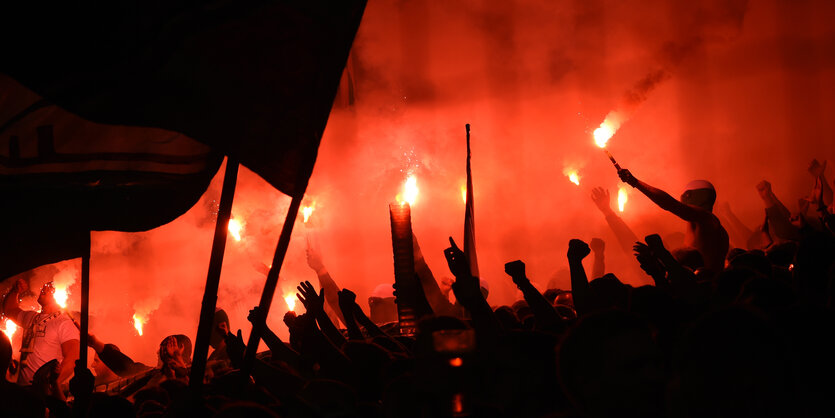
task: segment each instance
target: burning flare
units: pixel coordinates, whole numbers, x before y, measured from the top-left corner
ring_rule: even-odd
[[[133,316],[134,326],[137,331],[139,336],[143,336],[143,320],[135,314]]]
[[[626,204],[628,200],[627,190],[624,186],[620,186],[618,192],[618,199],[617,197],[618,207],[620,212],[623,212]]]
[[[68,293],[67,289],[62,287],[56,286],[54,293],[53,292],[53,297],[56,302],[62,309],[66,309],[68,297]]]
[[[230,218],[228,224],[228,230],[232,235],[236,241],[241,241],[241,233],[243,229],[241,222],[234,218]]]
[[[578,170],[571,168],[566,168],[563,172],[569,179],[574,184],[579,186],[580,184],[580,177],[578,173]]]
[[[467,189],[466,185],[462,185],[461,188],[461,194],[463,202],[466,204],[467,200]]]
[[[17,329],[17,325],[10,319],[6,318],[5,321],[4,329],[3,331],[9,339],[11,341],[13,336],[15,333]]]
[[[419,191],[417,184],[416,176],[410,175],[404,184],[402,194],[398,194],[396,197],[396,201],[401,204],[407,203],[413,206],[416,201]]]
[[[606,117],[599,127],[593,131],[594,140],[597,146],[601,148],[605,148],[609,140],[617,131],[620,127],[622,122],[622,114],[612,111]]]
[[[303,223],[307,223],[309,219],[315,208],[315,203],[314,201],[311,205],[302,207],[303,221]]]
[[[289,294],[284,297],[285,302],[288,307],[289,311],[294,311],[297,298],[294,294]]]

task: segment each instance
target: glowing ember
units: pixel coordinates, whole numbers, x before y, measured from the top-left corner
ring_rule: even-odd
[[[139,336],[143,336],[143,320],[135,314],[133,315],[134,325],[134,326],[137,331]]]
[[[461,194],[463,202],[466,203],[467,199],[467,189],[466,185],[462,185],[461,188]]]
[[[312,205],[302,207],[303,221],[305,223],[307,223],[309,219],[315,208],[315,202],[311,204]]]
[[[563,172],[569,179],[574,184],[579,186],[580,184],[580,177],[578,171],[578,170],[571,168],[565,168]]]
[[[232,235],[236,241],[241,241],[241,233],[243,229],[243,226],[239,220],[231,218],[228,223],[228,230]]]
[[[57,304],[63,309],[67,308],[68,292],[66,288],[60,288],[56,286],[53,296]]]
[[[451,358],[449,361],[450,366],[455,367],[461,367],[463,364],[463,359],[459,357],[454,357],[456,358]]]
[[[419,191],[416,178],[414,175],[410,175],[405,182],[402,194],[398,194],[396,197],[396,201],[401,204],[407,203],[410,205],[414,205],[416,201]]]
[[[297,298],[294,294],[289,294],[284,297],[285,302],[288,307],[289,311],[294,311]]]
[[[617,197],[619,211],[623,213],[625,205],[628,200],[627,190],[625,187],[621,186],[618,191],[618,199]]]
[[[13,336],[15,333],[17,329],[17,325],[11,320],[7,318],[5,321],[4,329],[3,331],[9,339],[11,341]]]

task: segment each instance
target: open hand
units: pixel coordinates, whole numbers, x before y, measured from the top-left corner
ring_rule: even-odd
[[[316,316],[323,312],[323,308],[325,299],[324,294],[324,287],[320,291],[318,295],[315,289],[309,281],[303,281],[297,288],[298,292],[297,297],[305,307],[306,311],[315,317]]]
[[[610,199],[610,195],[608,190],[601,187],[596,187],[592,189],[591,198],[594,203],[598,208],[601,212],[607,213],[611,210]]]

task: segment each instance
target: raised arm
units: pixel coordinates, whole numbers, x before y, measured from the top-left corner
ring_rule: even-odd
[[[325,290],[326,300],[328,306],[336,315],[340,321],[345,322],[340,309],[337,296],[340,289],[325,267],[320,253],[308,243],[306,254],[309,267],[316,272],[320,284],[320,288]]]
[[[349,339],[361,341],[364,340],[363,334],[356,321],[354,310],[356,295],[351,291],[347,289],[342,289],[338,295],[339,303],[348,332]]]
[[[513,282],[523,294],[526,301],[534,314],[537,328],[542,329],[550,329],[557,325],[561,319],[554,308],[532,284],[526,275],[526,271],[525,264],[520,260],[505,263],[505,272],[511,277]]]
[[[622,219],[612,210],[610,202],[610,195],[607,189],[601,187],[597,187],[592,190],[591,198],[600,211],[604,216],[607,223],[610,228],[614,233],[623,252],[629,253],[632,247],[632,244],[638,240],[637,236]]]
[[[451,246],[444,251],[451,273],[455,276],[456,280],[452,287],[457,300],[469,311],[472,317],[473,326],[478,334],[483,337],[490,338],[496,336],[501,329],[501,325],[481,292],[479,279],[472,276],[470,272],[469,262],[463,251],[458,248],[451,236],[449,239]]]
[[[578,316],[587,313],[588,308],[589,286],[588,279],[582,261],[591,251],[588,245],[580,239],[570,239],[567,255],[569,264],[571,285],[571,290],[575,308]]]
[[[709,220],[713,214],[701,208],[683,203],[673,197],[664,191],[639,180],[633,176],[629,170],[623,169],[619,169],[618,174],[622,181],[637,189],[645,195],[652,201],[661,208],[672,213],[682,219],[689,222],[703,222]]]
[[[786,240],[791,240],[798,241],[800,238],[799,230],[791,223],[791,213],[779,200],[772,190],[771,184],[767,181],[763,179],[756,187],[765,207],[767,220],[770,225],[771,229],[777,237]]]
[[[307,312],[317,321],[323,334],[337,347],[341,347],[347,341],[331,321],[324,309],[326,291],[323,287],[318,294],[311,284],[307,281],[301,283],[296,289],[300,292],[296,295],[305,307]]]

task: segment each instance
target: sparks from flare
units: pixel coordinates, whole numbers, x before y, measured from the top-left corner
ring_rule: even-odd
[[[143,336],[143,323],[142,319],[135,314],[133,316],[134,326],[139,336]]]
[[[241,222],[234,218],[230,218],[228,224],[228,230],[236,241],[241,241],[241,233],[243,229]]]
[[[624,211],[625,205],[627,203],[628,199],[627,189],[625,187],[621,186],[620,186],[618,191],[618,195],[617,199],[619,211],[622,212]]]
[[[7,318],[5,320],[4,330],[3,331],[9,339],[11,341],[13,336],[17,330],[17,326],[11,319]]]
[[[410,175],[405,182],[403,188],[403,193],[396,195],[396,201],[402,205],[408,203],[411,207],[415,204],[417,197],[419,193],[419,189],[417,185],[417,180],[415,175]]]
[[[310,217],[314,211],[315,209],[315,202],[312,203],[312,204],[308,206],[304,206],[302,209],[303,219],[303,223],[307,223]]]
[[[294,294],[289,294],[284,297],[284,300],[287,306],[289,311],[294,311],[297,298]]]

